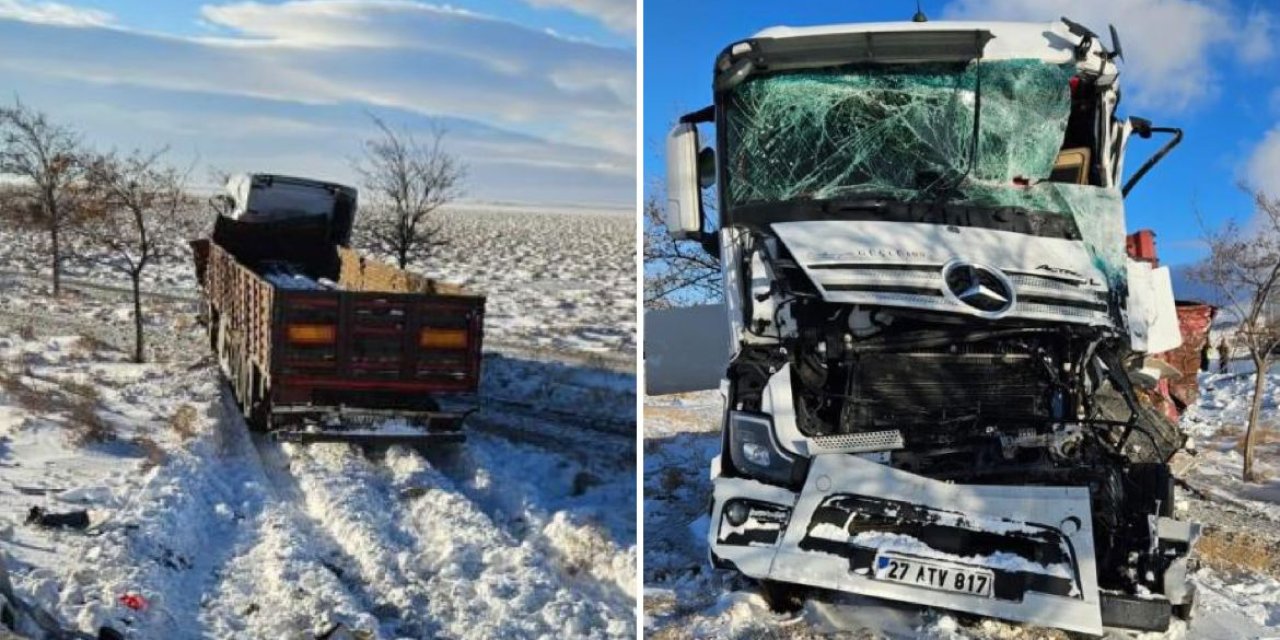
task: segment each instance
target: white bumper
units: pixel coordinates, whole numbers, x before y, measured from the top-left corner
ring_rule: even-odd
[[[716,479],[709,540],[714,555],[751,577],[869,595],[1098,635],[1102,633],[1088,490],[1082,487],[967,486],[932,480],[849,455],[815,455],[801,494],[755,481],[721,477]],[[950,561],[980,567],[997,567],[994,592],[990,597],[951,592],[877,579],[867,568],[877,549],[864,543],[868,538],[837,540],[830,525],[837,522],[846,530],[906,533],[961,547]],[[750,500],[752,516],[742,525],[734,528],[723,515],[727,501]],[[1031,560],[990,564],[993,557],[1008,558],[1028,550],[1059,560],[1044,571],[1026,569],[1038,565]]]

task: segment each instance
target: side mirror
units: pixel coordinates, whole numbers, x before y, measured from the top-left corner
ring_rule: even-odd
[[[699,164],[699,144],[696,124],[682,122],[676,125],[668,135],[666,146],[667,180],[667,201],[664,213],[664,221],[671,236],[676,239],[699,239],[702,233],[703,216]]]
[[[235,210],[235,201],[231,196],[223,194],[217,194],[209,198],[209,204],[219,216],[228,216]]]
[[[1183,133],[1181,128],[1152,126],[1151,121],[1134,116],[1128,118],[1131,132],[1140,138],[1149,139],[1153,133],[1170,134],[1172,137],[1153,155],[1144,162],[1139,168],[1124,184],[1121,190],[1123,196],[1127,196],[1133,187],[1159,162],[1175,147],[1182,141]]]

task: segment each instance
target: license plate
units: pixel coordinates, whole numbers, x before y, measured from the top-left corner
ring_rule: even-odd
[[[876,579],[933,589],[988,597],[992,596],[993,571],[932,560],[928,560],[888,553],[879,553],[875,559],[875,570],[874,575]]]

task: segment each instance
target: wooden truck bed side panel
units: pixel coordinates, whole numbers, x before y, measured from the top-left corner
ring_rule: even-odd
[[[339,283],[344,290],[366,292],[401,293],[421,293],[460,296],[466,294],[460,286],[433,280],[376,260],[370,259],[349,248],[340,248],[339,253],[341,267]]]
[[[214,243],[207,243],[207,258],[204,264],[204,287],[212,309],[225,321],[224,325],[231,334],[244,337],[250,360],[265,373],[270,371],[272,348],[271,333],[273,308],[275,292],[272,286],[239,262],[230,254]],[[201,251],[197,248],[198,265]]]

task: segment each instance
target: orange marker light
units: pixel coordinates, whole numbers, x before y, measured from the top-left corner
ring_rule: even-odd
[[[431,349],[464,349],[467,345],[467,331],[463,329],[456,329],[434,328],[422,328],[419,338],[419,345],[424,348]]]
[[[310,345],[334,343],[336,338],[336,326],[330,325],[289,324],[287,328],[287,337],[289,342],[296,344],[306,344]]]

